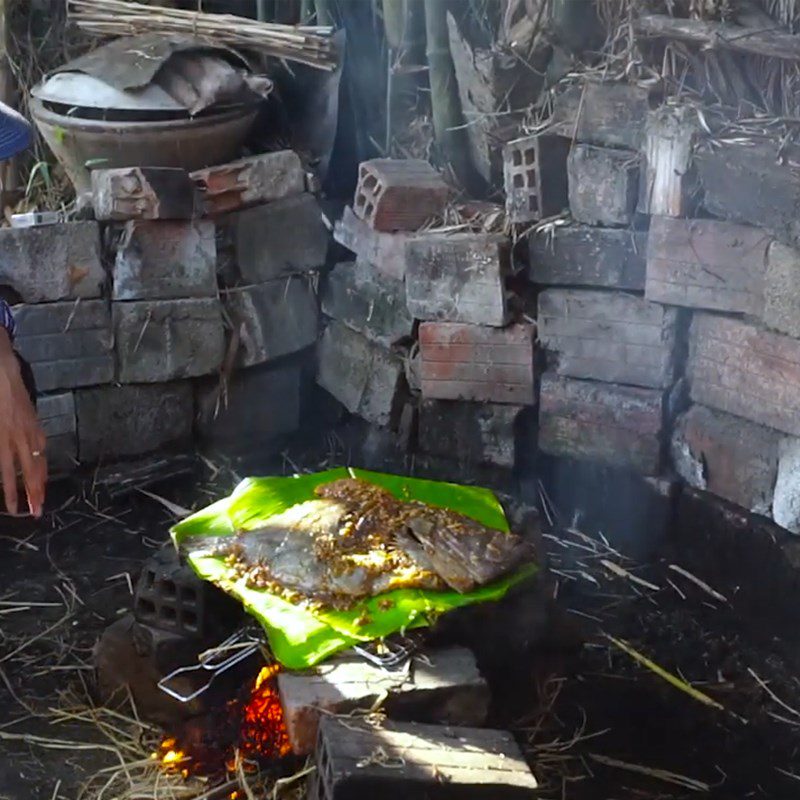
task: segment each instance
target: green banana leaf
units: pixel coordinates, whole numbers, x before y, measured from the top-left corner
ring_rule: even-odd
[[[406,629],[429,625],[442,613],[474,603],[499,600],[515,585],[535,574],[536,566],[527,565],[500,581],[466,594],[410,589],[395,590],[361,602],[347,611],[311,610],[294,605],[266,591],[248,588],[244,579],[236,577],[222,558],[190,554],[188,561],[196,573],[239,600],[265,629],[274,656],[287,668],[300,669],[312,666],[341,650]],[[211,535],[232,535],[238,531],[258,528],[271,517],[297,504],[313,498],[316,487],[343,478],[354,477],[379,485],[401,500],[415,500],[457,511],[495,529],[508,532],[509,527],[501,505],[493,493],[485,489],[343,468],[314,474],[288,477],[249,478],[240,483],[230,496],[192,515],[174,526],[170,532],[177,547],[188,536]]]

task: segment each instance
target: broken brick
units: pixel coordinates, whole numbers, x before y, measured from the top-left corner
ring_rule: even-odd
[[[452,400],[465,400],[522,405],[534,405],[534,326],[529,324],[516,324],[504,329],[456,323],[426,322],[419,327],[422,396],[427,399]]]
[[[428,162],[415,159],[374,159],[362,163],[359,168],[359,177],[353,205],[354,213],[376,230],[386,232],[418,230],[430,219],[441,215],[448,200],[449,190],[442,177]]]
[[[304,168],[298,155],[289,149],[260,155],[192,172],[191,177],[201,194],[205,215],[213,216],[237,210],[254,205],[271,202],[303,193],[306,187]]]
[[[118,169],[95,170],[91,171],[93,207],[96,219],[103,221],[151,220],[189,220],[194,217],[199,205],[195,184],[184,169],[160,167],[127,167]]]
[[[679,475],[693,487],[711,492],[754,513],[769,515],[778,471],[779,444],[783,436],[780,432],[729,414],[695,404],[677,420],[672,437],[671,448],[673,463]]]
[[[568,161],[569,193],[569,203],[572,216],[576,221],[590,225],[627,227],[632,221],[638,200],[639,166],[639,157],[638,153],[596,147],[588,145],[576,145],[571,150]]]
[[[412,316],[421,320],[457,322],[502,327],[508,322],[509,316],[505,281],[509,273],[510,243],[507,237],[497,234],[462,233],[450,235],[433,234],[421,235],[408,242],[406,252],[406,286],[408,309]]]
[[[566,378],[547,373],[542,376],[539,400],[539,450],[550,455],[598,462],[631,469],[646,475],[658,475],[661,466],[664,393],[657,390]]]
[[[695,210],[698,181],[692,162],[698,133],[697,114],[694,107],[666,105],[649,113],[647,121],[643,153],[638,212],[642,214],[673,217],[685,217]]]
[[[552,289],[540,293],[537,322],[540,342],[551,357],[552,366],[559,375],[653,388],[668,388],[673,381],[676,369],[676,348],[678,339],[679,315],[677,309],[668,309],[632,294],[583,289]]]

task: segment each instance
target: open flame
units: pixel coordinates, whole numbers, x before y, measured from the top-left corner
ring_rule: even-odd
[[[276,678],[280,668],[276,663],[261,668],[246,699],[236,699],[229,702],[224,710],[226,717],[238,719],[237,734],[233,737],[235,741],[221,742],[221,758],[211,759],[219,764],[223,763],[229,772],[235,771],[239,765],[247,771],[249,763],[255,767],[255,762],[275,761],[286,756],[292,751],[278,690]],[[191,747],[183,747],[178,737],[170,736],[163,739],[153,757],[165,772],[187,776],[194,774],[209,774],[219,771],[210,763],[202,763],[208,759],[193,756]]]
[[[249,699],[242,709],[240,735],[239,752],[244,758],[259,760],[265,759],[273,760],[285,757],[292,750],[285,723],[283,709],[277,688],[276,677],[280,667],[275,664],[262,668],[257,677]]]

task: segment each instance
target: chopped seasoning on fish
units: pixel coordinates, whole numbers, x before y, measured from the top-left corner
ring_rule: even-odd
[[[463,593],[502,577],[531,555],[525,542],[518,536],[489,528],[466,516],[416,501],[401,501],[379,486],[357,479],[342,479],[316,488],[316,499],[300,503],[273,517],[259,529],[238,532],[234,537],[195,537],[181,544],[184,551],[210,553],[224,557],[234,576],[244,580],[249,587],[267,590],[291,602],[313,606],[346,609],[365,599],[399,588],[438,590],[452,589]]]

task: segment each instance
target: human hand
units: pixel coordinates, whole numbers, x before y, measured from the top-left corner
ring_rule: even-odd
[[[13,352],[7,332],[0,327],[0,482],[3,488],[6,510],[14,516],[19,512],[19,502],[17,486],[17,473],[21,471],[26,493],[29,513],[38,518],[42,514],[47,476],[47,464],[45,456],[46,439],[21,376],[19,364]]]

